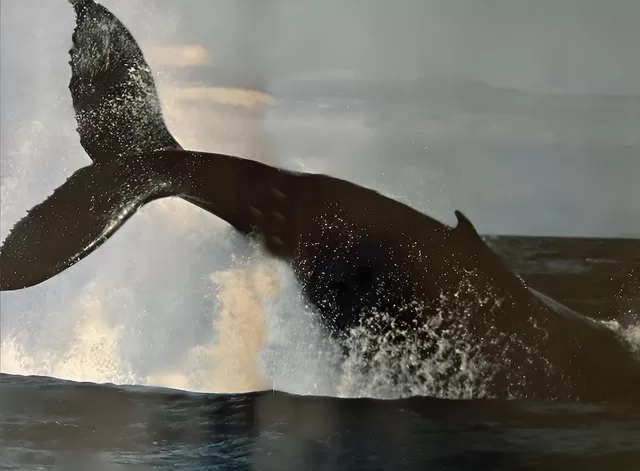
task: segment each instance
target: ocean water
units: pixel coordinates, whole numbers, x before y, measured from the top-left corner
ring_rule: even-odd
[[[528,401],[524,400],[458,399],[431,397],[427,394],[395,399],[360,397],[353,388],[348,394],[293,394],[266,389],[254,392],[212,393],[202,386],[198,392],[155,386],[151,383],[122,385],[63,380],[44,375],[4,374],[0,376],[0,469],[125,470],[177,469],[334,470],[426,469],[453,470],[525,469],[540,470],[640,470],[640,407]],[[614,328],[632,348],[640,349],[638,275],[640,240],[569,239],[518,237],[487,237],[487,241],[510,260],[517,271],[536,288]],[[268,377],[264,360],[256,368]],[[307,386],[298,384],[297,391],[314,391]],[[287,389],[285,383],[276,383],[279,389]]]

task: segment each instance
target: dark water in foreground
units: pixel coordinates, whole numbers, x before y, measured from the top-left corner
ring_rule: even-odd
[[[199,394],[156,388],[76,383],[49,378],[0,375],[0,469],[127,470],[247,469],[266,470],[468,470],[511,469],[552,470],[640,470],[640,407],[489,400],[461,401],[421,398],[392,401],[294,396],[272,391],[233,395]],[[514,263],[516,269],[536,288],[589,315],[603,319],[620,318],[622,312],[639,313],[638,305],[640,241],[502,237],[489,240]]]
[[[640,462],[640,409],[531,403],[511,401],[459,401],[419,398],[397,401],[303,397],[271,392],[235,395],[204,395],[146,388],[105,386],[67,382],[41,377],[4,376],[0,377],[2,464],[6,469],[141,469],[371,470],[378,469],[543,469],[637,469]]]

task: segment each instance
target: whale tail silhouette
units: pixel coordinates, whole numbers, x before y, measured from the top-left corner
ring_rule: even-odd
[[[101,160],[78,170],[41,203],[32,208],[11,230],[0,249],[0,291],[19,289],[39,284],[78,262],[99,247],[133,215],[142,205],[159,198],[175,196],[186,198],[227,222],[237,230],[245,234],[256,233],[264,237],[265,247],[276,256],[290,257],[295,249],[299,232],[296,222],[301,193],[301,183],[295,174],[253,161],[225,155],[181,150],[163,150],[150,153]],[[329,177],[317,176],[332,181]]]
[[[227,220],[239,230],[250,232],[250,226],[243,213],[237,214],[232,206],[238,192],[244,190],[242,175],[259,164],[228,156],[183,151],[166,126],[151,71],[136,41],[128,30],[109,10],[91,0],[70,0],[76,14],[76,25],[72,38],[73,46],[69,52],[72,75],[69,84],[81,145],[94,163],[77,171],[48,198],[30,210],[11,230],[0,249],[0,291],[25,288],[49,279],[82,259],[102,244],[143,204],[161,197],[178,196]],[[197,170],[208,179],[197,181],[197,174],[187,179],[189,170]],[[275,170],[270,168],[259,172],[265,183]]]
[[[102,244],[139,206],[152,199],[176,193],[177,187],[143,164],[144,158],[151,158],[153,151],[165,149],[183,149],[166,127],[151,70],[131,33],[109,10],[91,0],[70,0],[76,15],[76,24],[72,37],[72,47],[69,52],[72,73],[69,85],[81,145],[94,163],[77,171],[46,200],[32,209],[11,231],[4,242],[0,254],[0,290],[18,289],[39,283],[67,268]]]

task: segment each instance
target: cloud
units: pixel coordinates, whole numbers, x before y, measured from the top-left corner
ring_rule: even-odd
[[[191,45],[161,45],[157,44],[149,47],[148,52],[146,56],[147,60],[164,67],[179,67],[196,66],[211,65],[211,59],[208,52],[199,44]]]

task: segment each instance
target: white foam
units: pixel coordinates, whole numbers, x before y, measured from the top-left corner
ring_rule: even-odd
[[[619,317],[624,321],[615,320],[605,321],[601,321],[601,324],[609,328],[617,334],[622,342],[633,352],[640,354],[640,316],[631,311],[627,311]]]

